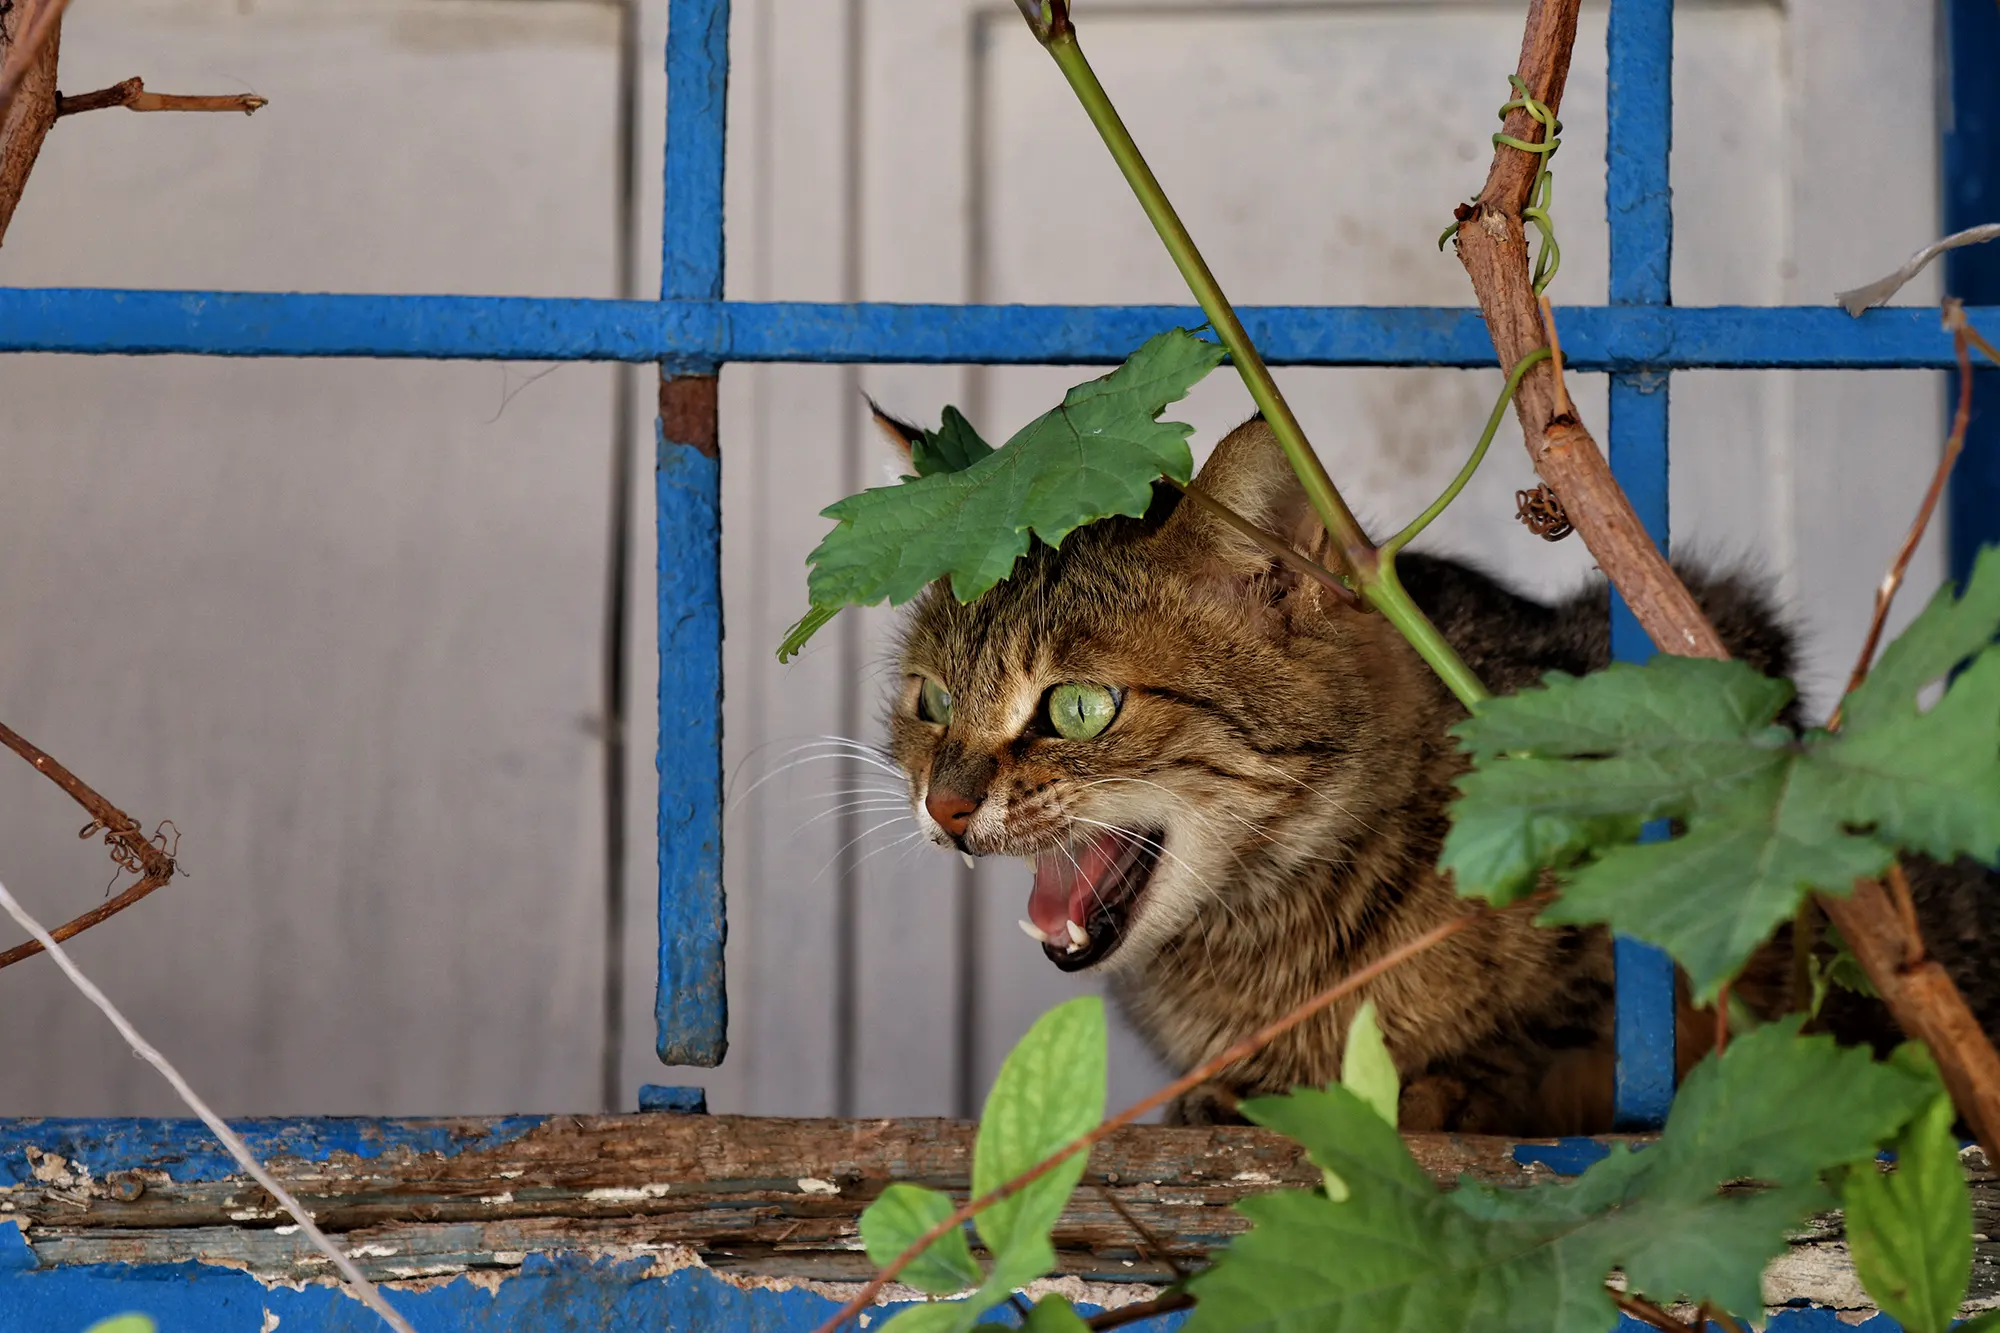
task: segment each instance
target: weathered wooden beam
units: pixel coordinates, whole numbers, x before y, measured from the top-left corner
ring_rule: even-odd
[[[506,1121],[314,1122],[312,1130],[269,1130],[276,1174],[381,1282],[519,1271],[528,1255],[564,1252],[700,1265],[737,1279],[846,1283],[868,1276],[855,1225],[861,1210],[891,1182],[908,1181],[965,1194],[974,1126],[944,1119],[804,1120],[658,1114]],[[150,1137],[109,1143],[55,1122],[0,1124],[0,1182],[0,1222],[19,1220],[40,1267],[197,1262],[240,1269],[268,1283],[322,1280],[328,1269],[257,1186],[200,1156],[193,1136],[167,1125]],[[1055,1230],[1061,1272],[1094,1282],[1160,1283],[1175,1264],[1197,1265],[1246,1226],[1233,1204],[1252,1192],[1317,1185],[1321,1176],[1292,1142],[1260,1129],[1144,1127],[1124,1130],[1096,1148],[1085,1180]],[[1578,1169],[1601,1151],[1588,1140],[1530,1143],[1471,1136],[1410,1135],[1409,1147],[1434,1178],[1519,1186]],[[1804,1299],[1846,1310],[1868,1308],[1846,1258],[1837,1214],[1815,1219],[1766,1278],[1772,1304]],[[1980,1236],[2000,1236],[2000,1184],[1976,1149],[1966,1152]],[[2000,1300],[2000,1243],[1981,1239],[1975,1262],[1974,1301]],[[1112,1198],[1171,1253],[1162,1257],[1127,1221]]]

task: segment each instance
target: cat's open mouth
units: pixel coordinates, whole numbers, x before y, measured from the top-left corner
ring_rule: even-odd
[[[1164,831],[1141,832],[1109,829],[1080,844],[1056,848],[1033,859],[1035,877],[1029,905],[1029,933],[1041,941],[1046,955],[1063,971],[1077,971],[1103,961],[1119,947],[1132,910],[1148,886],[1163,849]]]

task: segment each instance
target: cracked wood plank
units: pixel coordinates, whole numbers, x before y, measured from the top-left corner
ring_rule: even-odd
[[[819,1283],[858,1282],[871,1272],[855,1229],[860,1211],[892,1181],[925,1184],[964,1196],[974,1126],[949,1120],[798,1120],[670,1115],[546,1118],[524,1132],[492,1135],[490,1121],[423,1121],[410,1142],[468,1144],[455,1152],[397,1144],[369,1157],[336,1148],[318,1156],[278,1156],[269,1165],[378,1281],[422,1281],[461,1275],[502,1277],[519,1270],[528,1255],[562,1252],[695,1263],[735,1279]],[[207,1170],[175,1170],[189,1158],[164,1135],[148,1157],[96,1172],[44,1132],[26,1144],[0,1128],[0,1159],[22,1183],[0,1188],[0,1221],[21,1221],[39,1266],[200,1262],[239,1268],[268,1283],[326,1280],[328,1268],[253,1182]],[[1111,1193],[1183,1262],[1198,1262],[1246,1226],[1232,1206],[1250,1192],[1317,1185],[1319,1176],[1294,1143],[1249,1127],[1179,1128],[1144,1126],[1121,1131],[1093,1151],[1088,1175],[1055,1230],[1060,1273],[1092,1282],[1158,1283],[1169,1273],[1104,1196]],[[1871,1308],[1852,1277],[1836,1214],[1815,1219],[1766,1277],[1772,1304],[1807,1300],[1847,1311]],[[1576,1141],[1518,1155],[1511,1141],[1471,1136],[1411,1135],[1411,1150],[1432,1176],[1446,1185],[1462,1177],[1520,1186],[1555,1174],[1530,1158],[1575,1155]],[[1979,1306],[2000,1300],[1999,1181],[1973,1148],[1966,1155],[1979,1236],[1972,1295]]]

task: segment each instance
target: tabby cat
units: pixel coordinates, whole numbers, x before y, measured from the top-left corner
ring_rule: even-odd
[[[1100,971],[1131,1021],[1173,1067],[1191,1068],[1363,965],[1466,909],[1436,868],[1461,757],[1447,732],[1463,709],[1383,616],[1353,609],[1162,484],[1147,516],[1088,525],[1054,549],[1038,543],[1007,579],[968,606],[936,584],[914,604],[905,628],[890,750],[907,775],[918,823],[935,842],[969,854],[1026,857],[1035,871],[1024,927],[1058,969]],[[1402,1128],[1528,1135],[1604,1131],[1611,1123],[1613,975],[1611,942],[1600,928],[1536,928],[1527,905],[1494,914],[1375,980],[1180,1102],[1169,1117],[1184,1123],[1231,1119],[1237,1098],[1337,1079],[1344,1034],[1359,1003],[1372,998],[1403,1082]],[[1461,563],[1407,553],[1398,564],[1406,588],[1495,692],[1521,690],[1552,669],[1582,674],[1608,661],[1607,593],[1601,582],[1554,608],[1523,598]],[[1330,546],[1265,422],[1255,418],[1224,439],[1199,475],[1198,487],[1325,564]],[[1682,572],[1734,654],[1772,675],[1790,672],[1792,646],[1760,592],[1747,581]],[[1917,873],[1934,949],[1949,965],[1975,957],[2000,893],[1974,893],[1987,874],[1969,865]],[[1743,989],[1767,1007],[1785,1003],[1780,983]]]

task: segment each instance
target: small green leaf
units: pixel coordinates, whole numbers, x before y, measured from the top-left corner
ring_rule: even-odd
[[[787,663],[797,656],[807,641],[837,615],[838,608],[814,606],[788,630],[779,648],[779,659],[781,663]]]
[[[1102,999],[1085,995],[1044,1013],[1007,1056],[986,1102],[975,1145],[972,1186],[975,1197],[990,1192],[1096,1126],[1102,1120],[1106,1090],[1107,1041]],[[975,1225],[995,1259],[995,1277],[1020,1271],[1032,1259],[1038,1268],[1015,1279],[1015,1284],[1043,1275],[1054,1260],[1048,1235],[1086,1167],[1088,1154],[1080,1151],[1014,1195],[975,1215]]]
[[[1688,973],[1698,1002],[1706,1002],[1811,890],[1845,895],[1857,878],[1880,873],[1903,846],[1946,860],[1965,854],[1990,863],[2000,852],[2000,647],[1986,647],[2000,630],[2000,549],[1980,557],[1963,599],[1942,592],[1887,652],[1869,681],[1849,699],[1846,730],[1795,737],[1776,720],[1793,695],[1789,684],[1764,678],[1744,664],[1663,656],[1644,666],[1617,665],[1581,679],[1553,672],[1541,688],[1485,702],[1455,730],[1476,764],[1462,779],[1440,865],[1452,873],[1459,892],[1503,905],[1537,890],[1546,867],[1558,871],[1563,892],[1541,918],[1548,923],[1598,923],[1665,948]],[[1917,691],[1971,655],[1971,663],[1928,712],[1919,712]],[[1641,846],[1632,842],[1644,820],[1680,820],[1679,836]]]
[[[2000,1333],[2000,1309],[1990,1309],[1956,1326],[1955,1333]]]
[[[1396,1126],[1399,1100],[1399,1076],[1376,1018],[1376,1006],[1372,1000],[1362,1003],[1351,1022],[1343,1051],[1341,1083],[1376,1111],[1392,1129]]]
[[[994,452],[956,408],[948,406],[944,409],[940,430],[926,432],[911,445],[911,461],[919,477],[940,473],[962,471]]]
[[[1893,1171],[1884,1173],[1873,1162],[1858,1165],[1847,1175],[1843,1195],[1847,1235],[1857,1274],[1877,1304],[1909,1333],[1947,1333],[1964,1299],[1970,1275],[1973,1223],[1970,1198],[1952,1129],[1956,1112],[1941,1086],[1929,1105],[1905,1129],[1895,1143],[1896,1161]]]
[[[1043,1298],[1035,1304],[1022,1326],[1024,1333],[1088,1333],[1089,1326],[1065,1297],[1052,1294]]]
[[[860,1230],[867,1254],[878,1267],[886,1266],[955,1210],[952,1200],[941,1192],[905,1183],[890,1184],[861,1215]],[[962,1228],[954,1228],[934,1242],[901,1272],[901,1280],[931,1294],[948,1295],[977,1287],[985,1276],[973,1257]]]
[[[102,1321],[90,1327],[85,1333],[156,1333],[156,1325],[150,1317],[142,1314],[125,1314]]]
[[[1244,1102],[1245,1115],[1302,1143],[1314,1165],[1337,1174],[1350,1190],[1345,1203],[1298,1191],[1255,1196],[1238,1206],[1256,1225],[1189,1285],[1198,1298],[1189,1333],[1326,1330],[1336,1333],[1434,1333],[1438,1329],[1503,1328],[1521,1333],[1602,1333],[1618,1316],[1603,1283],[1613,1269],[1623,1270],[1634,1290],[1658,1301],[1709,1301],[1724,1309],[1761,1314],[1760,1276],[1767,1261],[1787,1248],[1785,1230],[1833,1202],[1820,1173],[1862,1160],[1936,1096],[1935,1078],[1837,1046],[1829,1036],[1801,1037],[1796,1017],[1747,1032],[1689,1074],[1658,1143],[1641,1152],[1622,1144],[1574,1181],[1507,1190],[1467,1182],[1440,1192],[1374,1108],[1342,1086]],[[1745,1180],[1765,1182],[1759,1190],[1718,1193],[1721,1184]]]
[[[1178,328],[1152,338],[1113,373],[1071,389],[1061,406],[1032,422],[1000,449],[978,453],[983,444],[956,413],[911,456],[922,476],[847,497],[822,511],[836,526],[809,556],[811,610],[787,635],[779,655],[787,659],[842,606],[906,602],[932,582],[947,577],[958,600],[969,603],[1007,576],[1034,537],[1054,547],[1079,526],[1114,515],[1142,516],[1152,501],[1152,483],[1164,476],[1184,484],[1191,479],[1190,425],[1159,421],[1160,414],[1227,357],[1222,348]]]

